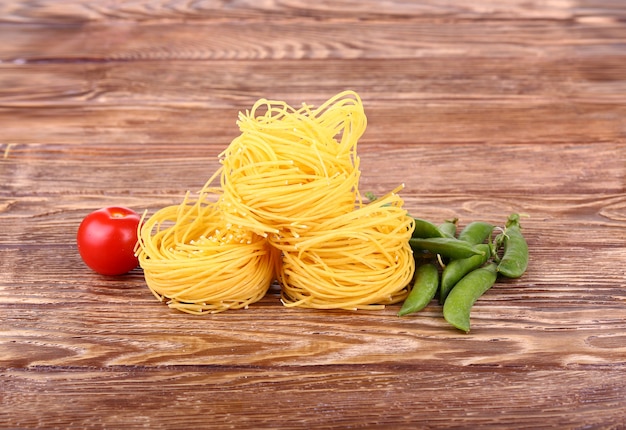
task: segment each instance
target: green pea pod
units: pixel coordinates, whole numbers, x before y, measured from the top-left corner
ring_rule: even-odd
[[[521,232],[521,228],[518,214],[512,214],[507,221],[504,232],[499,235],[496,239],[496,243],[502,243],[504,249],[502,257],[497,267],[497,271],[503,275],[510,278],[517,278],[521,277],[527,268],[529,257],[528,246],[526,241]]]
[[[453,218],[455,219],[447,220],[438,226],[438,228],[445,236],[450,237],[455,237],[456,233],[457,225],[458,218]]]
[[[485,222],[480,221],[476,221],[468,224],[462,229],[458,236],[459,240],[463,240],[468,242],[472,244],[482,244],[485,240],[489,238],[493,231],[495,225]]]
[[[446,237],[446,234],[439,229],[436,225],[426,220],[414,217],[414,229],[412,233],[412,238],[425,238],[442,237]]]
[[[497,278],[497,264],[491,263],[486,266],[473,270],[466,275],[456,284],[447,297],[443,306],[443,313],[445,320],[458,329],[468,333],[470,330],[470,313],[475,301],[494,285]]]
[[[439,285],[439,275],[437,266],[431,263],[420,265],[416,270],[414,283],[411,291],[405,300],[397,316],[403,316],[412,313],[417,312],[427,306],[435,296]]]
[[[439,300],[442,305],[454,285],[458,282],[468,273],[480,267],[487,262],[491,255],[491,246],[488,244],[479,244],[475,247],[485,252],[482,255],[478,254],[467,258],[452,260],[447,264],[442,273]]]
[[[470,257],[473,255],[481,255],[485,253],[484,251],[469,243],[455,238],[447,237],[443,238],[441,237],[435,238],[411,238],[409,241],[411,248],[418,251],[427,251],[433,254],[439,254],[444,257],[455,259],[460,259]]]

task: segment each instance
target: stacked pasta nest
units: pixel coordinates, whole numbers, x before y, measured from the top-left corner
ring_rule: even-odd
[[[221,167],[211,176],[197,197],[193,198],[188,193],[181,204],[161,209],[144,222],[139,233],[138,256],[148,285],[157,298],[182,311],[198,314],[243,308],[261,299],[276,279],[281,287],[281,298],[284,305],[324,309],[377,309],[403,300],[414,271],[414,260],[409,243],[414,221],[403,208],[403,202],[396,190],[367,204],[362,201],[358,186],[360,175],[356,145],[365,130],[367,122],[359,95],[352,91],[344,91],[316,108],[306,105],[296,109],[281,101],[258,100],[249,112],[240,113],[237,123],[241,132],[220,156]]]

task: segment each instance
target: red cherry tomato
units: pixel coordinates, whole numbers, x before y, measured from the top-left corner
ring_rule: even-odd
[[[77,234],[77,246],[82,259],[92,270],[104,275],[121,275],[137,267],[138,260],[134,253],[134,248],[137,241],[137,229],[141,219],[137,213],[130,209],[122,207],[107,207],[95,211],[86,216],[79,226]]]

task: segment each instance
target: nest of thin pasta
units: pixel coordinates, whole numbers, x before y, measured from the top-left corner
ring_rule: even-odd
[[[316,109],[304,105],[299,109],[295,109],[283,102],[259,100],[248,113],[240,115],[238,124],[242,134],[234,139],[223,154],[221,184],[224,194],[224,210],[231,222],[251,229],[259,234],[277,233],[284,229],[306,229],[309,222],[340,215],[352,209],[358,192],[359,171],[356,144],[366,128],[366,118],[360,100],[355,93],[341,93]]]
[[[386,197],[343,215],[314,224],[305,232],[297,236],[287,233],[269,236],[270,243],[282,252],[282,263],[278,272],[284,306],[296,306],[325,309],[339,308],[344,309],[374,309],[403,300],[408,293],[406,286],[411,279],[414,269],[413,255],[408,241],[413,228],[413,220],[401,206],[402,201],[397,194],[393,193]]]
[[[278,254],[264,238],[246,229],[242,229],[232,225],[225,220],[218,206],[204,194],[194,203],[186,201],[179,205],[166,207],[158,211],[142,225],[139,236],[140,251],[138,255],[148,286],[158,299],[179,310],[197,314],[243,308],[261,299],[266,293],[275,277]]]

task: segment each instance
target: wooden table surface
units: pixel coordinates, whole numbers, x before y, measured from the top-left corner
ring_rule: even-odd
[[[360,1],[320,2],[54,1],[0,2],[0,325],[0,428],[348,428],[626,428],[626,6],[613,0],[529,1]],[[77,226],[88,212],[107,205],[123,205],[147,213],[181,201],[186,190],[197,191],[218,167],[218,155],[238,134],[236,117],[261,97],[317,105],[346,88],[360,93],[369,125],[358,146],[361,163],[361,189],[383,194],[402,183],[406,209],[436,223],[456,216],[461,226],[477,219],[501,224],[512,211],[529,215],[522,222],[530,250],[529,271],[519,280],[501,281],[475,304],[469,335],[447,325],[436,302],[411,317],[397,318],[398,304],[379,311],[325,311],[282,307],[276,287],[250,309],[198,317],[171,310],[152,296],[139,269],[119,278],[96,275],[83,264],[74,245]]]

